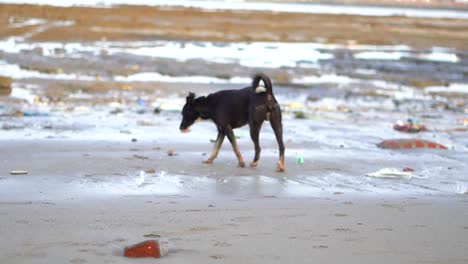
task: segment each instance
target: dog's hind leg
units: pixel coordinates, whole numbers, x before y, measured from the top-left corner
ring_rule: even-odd
[[[221,147],[225,137],[225,133],[221,131],[218,131],[218,135],[215,143],[213,151],[211,155],[207,160],[203,161],[203,163],[206,163],[211,164],[217,156]]]
[[[263,123],[263,119],[260,120],[262,121],[255,120],[250,122],[249,127],[250,125],[250,135],[255,147],[255,155],[253,160],[250,164],[251,167],[256,167],[258,164],[258,162],[260,155],[261,150],[259,142],[259,135],[261,127]]]
[[[231,127],[229,126],[226,130],[226,134],[229,140],[230,141],[234,151],[238,160],[240,168],[241,167],[245,167],[245,162],[240,151],[235,138],[234,133]]]
[[[279,159],[277,167],[277,171],[280,172],[284,172],[285,168],[284,161],[284,155],[285,149],[283,141],[283,135],[281,111],[279,106],[275,105],[272,110],[270,122],[271,126],[274,131],[275,135],[279,148]]]

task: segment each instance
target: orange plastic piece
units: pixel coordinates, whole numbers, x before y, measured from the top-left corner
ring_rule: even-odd
[[[159,258],[161,257],[161,253],[158,241],[154,240],[148,240],[129,247],[126,247],[124,251],[124,255],[125,257],[134,258],[149,258],[147,257]]]

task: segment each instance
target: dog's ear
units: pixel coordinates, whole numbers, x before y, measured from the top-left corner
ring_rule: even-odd
[[[192,92],[190,92],[188,96],[186,98],[186,103],[191,104],[192,104],[195,98],[195,94]]]

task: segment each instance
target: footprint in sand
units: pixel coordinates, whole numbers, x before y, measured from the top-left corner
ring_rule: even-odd
[[[220,259],[224,259],[226,257],[223,255],[212,255],[209,257],[216,260]]]
[[[325,245],[317,245],[312,247],[315,249],[326,249],[329,247]]]
[[[347,215],[348,214],[337,213],[333,215],[336,217],[346,217]]]
[[[81,258],[73,258],[75,259],[71,259],[69,262],[73,264],[78,264],[87,263],[87,261],[85,259]]]
[[[228,247],[232,246],[232,244],[225,242],[218,242],[214,243],[214,246],[217,247]]]
[[[147,234],[143,235],[143,237],[150,238],[160,238],[161,236],[160,235],[151,233],[152,234]]]
[[[393,231],[393,229],[391,228],[378,228],[374,230],[378,231]]]
[[[335,231],[340,232],[350,232],[353,231],[349,228],[335,228]]]

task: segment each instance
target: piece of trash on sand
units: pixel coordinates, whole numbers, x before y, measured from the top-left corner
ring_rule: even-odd
[[[465,126],[468,126],[468,118],[463,118],[465,119],[461,119],[457,120],[457,123]]]
[[[394,139],[390,140],[385,140],[377,144],[378,147],[386,149],[416,149],[420,148],[437,149],[449,149],[445,146],[431,141],[418,139]]]
[[[26,117],[46,117],[51,115],[49,113],[33,112],[23,112],[23,116]]]
[[[0,76],[0,96],[7,96],[11,94],[12,90],[11,83],[12,85],[12,79],[8,77],[6,77]]]
[[[306,114],[302,111],[296,111],[298,112],[294,112],[294,115],[295,119],[307,119],[307,118]]]
[[[138,120],[137,123],[138,126],[155,126],[159,125],[159,124],[150,120]]]
[[[22,170],[13,170],[9,173],[12,175],[27,175],[28,173],[28,171]]]
[[[407,179],[411,179],[412,175],[411,172],[408,172],[402,171],[396,168],[385,168],[375,172],[366,174],[366,176],[370,177],[385,178],[396,178],[396,179],[400,178]]]
[[[415,118],[408,118],[407,122],[405,123],[402,121],[401,120],[394,124],[393,127],[396,130],[402,132],[413,133],[417,133],[423,131],[427,131],[427,128],[423,125],[419,124],[419,120]]]
[[[156,258],[160,258],[167,255],[169,252],[169,247],[168,243],[162,242],[158,240],[147,240],[142,242],[125,248],[124,253],[124,257],[135,258],[150,258],[148,257]]]
[[[297,164],[302,165],[304,162],[304,158],[302,156],[298,156],[297,159]]]
[[[145,169],[145,173],[152,174],[156,173],[156,170],[154,169],[147,169],[146,171]]]
[[[174,150],[170,149],[167,151],[167,155],[170,156],[174,156],[175,154]]]

